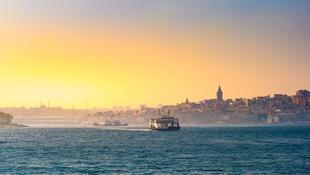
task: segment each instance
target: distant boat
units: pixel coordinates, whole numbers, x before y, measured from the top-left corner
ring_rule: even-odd
[[[121,121],[117,120],[109,121],[111,120],[107,120],[102,123],[99,123],[97,122],[92,125],[97,126],[128,126],[128,124],[126,123],[122,123]]]
[[[170,116],[170,110],[168,110],[168,115],[161,116],[159,111],[159,117],[153,118],[150,120],[149,125],[149,129],[153,130],[162,131],[172,131],[179,130],[181,128],[178,119]]]

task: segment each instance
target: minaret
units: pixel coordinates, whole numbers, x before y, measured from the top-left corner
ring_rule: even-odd
[[[217,93],[217,102],[219,103],[223,101],[223,93],[220,86],[219,87]]]

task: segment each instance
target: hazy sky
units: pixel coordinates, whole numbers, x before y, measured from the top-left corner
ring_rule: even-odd
[[[310,1],[306,0],[159,0],[0,0],[0,106],[31,106],[50,101],[53,105],[85,107],[85,103],[91,106],[106,107],[121,105],[140,105],[174,104],[188,98],[194,102],[207,98],[214,98],[220,83],[224,92],[224,98],[249,97],[279,93],[294,94],[297,89],[310,89]]]

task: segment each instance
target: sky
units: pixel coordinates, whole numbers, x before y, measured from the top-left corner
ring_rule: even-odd
[[[0,0],[0,106],[35,106],[42,103],[66,107],[76,106],[82,108],[93,106],[99,107],[148,105],[153,106],[160,104],[174,104],[182,102],[188,97],[190,101],[215,98],[218,86],[221,85],[225,98],[251,97],[284,93],[292,95],[299,89],[310,89],[310,1],[305,0],[149,0],[7,0]]]

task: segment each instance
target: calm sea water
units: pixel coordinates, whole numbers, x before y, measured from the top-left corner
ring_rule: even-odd
[[[143,130],[121,130],[85,129],[33,129],[29,128],[19,129],[0,129],[0,174],[226,174],[245,174],[277,174],[281,173],[290,174],[310,174],[310,126],[272,126],[238,127],[228,127],[183,128],[176,132],[159,132]]]

